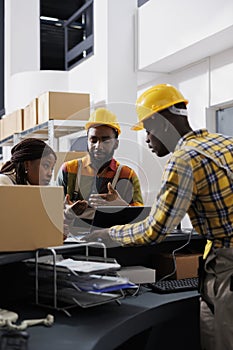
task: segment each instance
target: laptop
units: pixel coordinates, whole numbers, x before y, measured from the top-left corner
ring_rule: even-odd
[[[151,210],[151,206],[128,206],[124,207],[120,206],[100,206],[96,211],[92,223],[91,231],[100,228],[107,228],[116,225],[122,225],[130,223],[135,223],[144,219],[148,216]]]
[[[1,224],[0,243],[0,252],[31,251],[36,249],[63,245],[63,187],[39,186],[15,185],[13,186],[0,186],[0,220]]]
[[[79,219],[75,220],[73,227],[71,231],[71,234],[77,237],[83,237],[83,235],[88,234],[96,230],[107,228],[116,225],[122,225],[130,223],[135,223],[144,219],[148,216],[151,210],[151,206],[100,206],[95,210],[94,215],[92,220]]]

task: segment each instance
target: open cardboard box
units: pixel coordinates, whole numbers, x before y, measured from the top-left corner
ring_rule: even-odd
[[[176,266],[176,272],[168,278],[171,279],[178,279],[196,277],[198,276],[199,257],[203,254],[197,253],[186,253],[182,254],[175,254]],[[159,253],[156,258],[156,270],[158,279],[170,274],[174,271],[174,263],[172,254],[168,253]]]

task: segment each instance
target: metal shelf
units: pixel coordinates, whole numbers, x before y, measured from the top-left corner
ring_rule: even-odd
[[[30,137],[38,138],[44,140],[48,140],[49,145],[54,148],[54,139],[71,134],[75,133],[81,130],[83,130],[87,120],[50,120],[40,124],[39,124],[34,127],[15,134],[8,137],[0,141],[0,146],[12,146],[21,140]]]
[[[14,144],[13,136],[13,135],[6,138],[1,140],[0,143],[0,147],[5,146],[13,146]]]

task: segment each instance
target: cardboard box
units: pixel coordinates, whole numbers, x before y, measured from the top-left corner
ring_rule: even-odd
[[[198,253],[194,253],[192,254],[175,254],[176,264],[176,271],[173,275],[168,278],[171,279],[179,279],[186,278],[197,277],[198,275],[199,255],[200,257],[202,255]],[[158,279],[167,275],[173,272],[174,270],[174,263],[172,254],[162,253],[157,255],[156,260],[156,268]]]
[[[77,159],[81,158],[88,154],[88,152],[77,152],[73,151],[71,152],[56,152],[57,158],[56,164],[54,170],[54,178],[56,179],[58,171],[63,163],[70,160]]]
[[[14,133],[18,133],[24,130],[24,111],[23,109],[19,109],[7,115],[5,115],[2,119],[2,139],[4,139],[8,137],[13,135]]]
[[[26,130],[35,127],[38,123],[38,98],[34,98],[24,109],[24,130]]]
[[[28,104],[24,109],[24,124],[25,130],[29,129],[30,128],[29,124],[30,126],[30,108]]]
[[[76,120],[87,120],[90,115],[90,95],[83,93],[59,92],[45,92],[38,97],[38,124],[42,123],[52,119],[57,120],[65,120],[69,119]]]
[[[2,133],[2,119],[0,119],[0,140],[4,139],[3,138]]]
[[[63,188],[59,186],[36,186],[19,185],[15,186],[0,186],[0,221],[1,225],[0,240],[0,252],[26,251],[53,246],[59,246],[63,244]]]

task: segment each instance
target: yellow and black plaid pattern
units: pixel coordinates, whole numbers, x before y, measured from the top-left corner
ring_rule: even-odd
[[[142,244],[154,242],[159,242],[177,226],[186,213],[188,213],[194,229],[208,239],[214,242],[214,247],[233,246],[233,183],[227,175],[226,171],[215,164],[213,159],[217,159],[220,164],[233,172],[233,138],[217,134],[211,134],[205,129],[200,129],[189,133],[179,140],[177,147],[167,163],[163,175],[161,189],[152,207],[150,215],[143,221],[138,223],[112,227],[109,232],[110,236],[115,240],[124,244]],[[209,157],[203,155],[197,151],[199,150],[206,153]],[[186,151],[185,146],[193,148]]]

